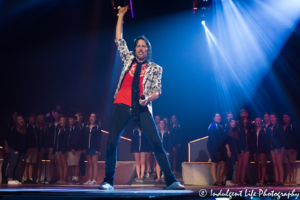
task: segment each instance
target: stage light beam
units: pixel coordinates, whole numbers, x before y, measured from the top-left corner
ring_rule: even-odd
[[[205,25],[205,21],[202,21],[201,23],[204,27]]]

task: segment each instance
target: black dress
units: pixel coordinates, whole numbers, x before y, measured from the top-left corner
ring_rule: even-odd
[[[244,129],[244,126],[240,126],[238,129],[239,140],[238,141],[238,152],[239,154],[243,152],[245,153],[248,152],[251,154],[255,153],[254,152],[255,141],[253,139],[253,125],[250,123],[248,123]]]
[[[262,127],[258,134],[257,133],[257,128],[254,128],[253,134],[253,138],[254,144],[255,144],[253,148],[254,152],[252,152],[256,154],[260,154],[262,153],[267,155],[271,152],[270,151],[268,143],[268,135],[267,131],[265,127]]]
[[[271,150],[280,149],[283,147],[284,147],[284,141],[283,130],[283,126],[277,123],[274,125],[270,124],[267,128],[268,136],[269,145]]]
[[[227,160],[225,144],[226,146],[227,142],[224,132],[223,127],[218,124],[214,122],[209,126],[208,130],[208,134],[209,138],[207,142],[207,148],[211,158],[211,161],[215,163],[222,161],[226,161]]]
[[[149,142],[145,134],[146,133],[141,132],[141,133],[136,129],[133,130],[133,135],[131,143],[131,147],[130,149],[131,153],[149,152],[151,151],[151,147]]]
[[[225,131],[225,134],[227,142],[228,143],[231,154],[231,157],[227,157],[229,163],[227,175],[227,180],[232,180],[232,178],[234,170],[234,166],[237,160],[237,152],[238,132],[235,130],[232,131],[232,136],[229,134],[230,132],[228,125]]]
[[[159,133],[160,138],[161,138],[164,149],[166,152],[167,153],[171,154],[172,152],[172,144],[171,135],[169,131],[167,131],[167,132],[163,134],[161,133]]]

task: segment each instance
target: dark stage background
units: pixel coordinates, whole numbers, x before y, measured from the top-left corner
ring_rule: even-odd
[[[1,108],[0,121],[4,123],[11,111],[16,110],[25,115],[31,112],[45,114],[53,109],[55,105],[60,104],[62,109],[70,112],[81,111],[87,121],[90,112],[99,111],[103,130],[108,131],[112,109],[113,97],[121,70],[121,62],[114,43],[116,19],[110,0],[92,0],[88,1],[80,0],[50,0],[46,1],[14,0],[2,0],[0,4],[0,60],[2,72],[0,76],[1,84]],[[127,15],[124,24],[124,37],[131,51],[134,38],[140,35],[145,35],[151,42],[153,49],[153,58],[155,62],[163,67],[162,94],[160,98],[153,103],[154,113],[165,117],[169,117],[174,114],[178,116],[184,136],[185,149],[188,142],[207,135],[207,128],[212,121],[212,113],[219,112],[225,114],[221,107],[223,99],[216,93],[216,82],[210,59],[204,30],[198,19],[191,11],[192,1],[184,0],[180,1],[162,0],[143,1],[133,0],[134,19]],[[287,111],[299,121],[299,108],[300,25],[298,24],[274,63],[251,98],[244,98],[243,94],[238,86],[229,87],[230,95],[239,102],[237,107],[233,108],[234,115],[238,116],[240,108],[245,107],[249,109],[251,118],[261,115],[266,111],[273,112],[280,114]],[[132,124],[123,133],[124,137],[131,138]],[[266,109],[257,112],[257,107]],[[287,63],[283,69],[282,62]],[[186,161],[188,156],[183,156]],[[263,104],[261,99],[265,100]]]

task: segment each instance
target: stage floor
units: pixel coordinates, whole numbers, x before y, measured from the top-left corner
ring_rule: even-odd
[[[253,197],[258,197],[260,191],[266,191],[265,196],[276,198],[275,193],[280,192],[282,199],[288,199],[282,194],[294,191],[294,194],[300,194],[300,186],[292,187],[288,186],[282,187],[251,187],[253,186],[245,187],[233,187],[193,186],[186,186],[186,190],[176,191],[165,190],[165,186],[157,185],[159,186],[140,186],[120,185],[116,185],[114,190],[110,191],[106,191],[98,190],[98,186],[86,186],[80,185],[76,186],[66,185],[22,185],[16,186],[0,185],[0,198],[3,199],[59,199],[88,199],[111,198],[152,198],[174,198],[178,199],[195,198],[212,197],[211,194],[225,193],[223,195],[214,197],[228,197],[228,193],[226,194],[227,190],[233,194],[237,195],[242,194],[235,197],[246,197],[251,198],[251,193]],[[257,191],[257,195],[253,193]],[[273,190],[273,196],[271,194]],[[262,193],[260,197],[263,197]],[[289,199],[294,199],[290,197]]]

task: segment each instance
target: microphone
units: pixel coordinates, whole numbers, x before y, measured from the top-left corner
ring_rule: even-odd
[[[143,93],[141,96],[141,100],[145,100],[145,95]]]

